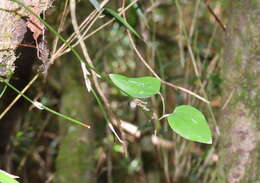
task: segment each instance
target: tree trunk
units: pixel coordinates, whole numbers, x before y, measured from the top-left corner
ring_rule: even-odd
[[[9,0],[1,0],[0,7],[0,76],[6,78],[12,74],[16,68],[14,63],[17,57],[15,51],[19,44],[21,44],[24,39],[25,34],[30,30],[33,34],[33,38],[36,39],[43,34],[44,26],[32,15],[22,7],[21,7],[16,3]],[[45,12],[51,5],[52,0],[18,0],[26,6],[30,8],[33,12],[39,16]]]
[[[219,182],[238,183],[260,183],[260,145],[259,141],[260,119],[260,51],[260,0],[237,0],[231,2],[230,13],[231,13],[225,42],[224,59],[222,77],[224,81],[223,96],[225,103],[221,112],[220,126],[222,132],[220,142],[222,145],[220,148],[220,155],[221,159],[219,173]]]
[[[74,125],[63,119],[60,119],[60,138],[61,136],[59,151],[58,156],[56,160],[56,170],[55,183],[71,183],[75,182],[94,183],[96,182],[95,165],[95,159],[96,153],[95,144],[93,116],[93,106],[90,93],[89,94],[79,78],[81,77],[81,72],[79,72],[80,67],[79,67],[77,62],[66,62],[63,66],[61,72],[62,94],[60,112],[67,115],[80,120],[85,121],[93,127],[89,130],[78,125]]]
[[[32,66],[37,57],[36,56],[37,49],[30,47],[24,47],[19,45],[24,44],[35,44],[36,39],[39,37],[38,41],[42,40],[42,36],[44,31],[44,26],[33,16],[23,8],[16,3],[9,0],[0,0],[0,92],[3,88],[2,80],[12,78],[9,82],[18,89],[21,90],[25,87],[31,78]],[[24,113],[23,103],[23,99],[20,99],[4,116],[0,118],[0,167],[6,168],[6,159],[4,154],[8,155],[9,153],[7,147],[12,133],[15,126],[20,120]],[[52,0],[18,0],[28,7],[35,13],[40,16],[43,13],[50,7]],[[7,89],[1,99],[0,104],[0,114],[12,102],[17,93],[12,91],[11,89]],[[1,163],[1,159],[3,159],[3,166]]]

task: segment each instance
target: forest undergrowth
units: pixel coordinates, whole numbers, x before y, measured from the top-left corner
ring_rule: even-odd
[[[228,101],[222,102],[220,89],[222,81],[220,74],[220,67],[223,45],[221,38],[223,31],[221,27],[202,0],[192,1],[185,0],[115,1],[111,2],[104,0],[99,4],[94,0],[87,1],[66,0],[55,1],[42,18],[58,33],[57,35],[49,29],[42,33],[50,51],[50,58],[45,62],[40,59],[34,63],[30,81],[22,92],[32,99],[33,105],[25,101],[20,101],[19,107],[12,106],[16,99],[12,100],[0,113],[1,118],[7,114],[19,116],[15,119],[15,126],[10,133],[11,138],[6,145],[6,150],[0,163],[0,167],[20,177],[21,182],[28,183],[72,182],[76,183],[85,182],[155,183],[159,182],[174,183],[216,183],[216,166],[219,160],[219,155],[217,150],[220,134],[218,124],[218,110],[224,108]],[[174,108],[181,105],[193,105],[205,115],[212,133],[213,141],[211,145],[189,141],[179,136],[171,130],[166,118],[160,119],[165,113],[172,113]],[[143,99],[133,99],[128,97],[115,87],[108,77],[112,72],[130,77],[154,76],[162,81],[161,94]],[[209,4],[224,25],[226,22],[224,1],[214,1]],[[122,18],[121,22],[113,13],[104,10],[103,7],[114,10]],[[67,41],[63,42],[58,35],[62,36]],[[68,120],[77,123],[81,125],[69,123]],[[82,127],[82,122],[87,128],[90,124],[89,129]],[[47,110],[41,105],[48,106]],[[78,56],[73,52],[73,47]],[[20,92],[19,98],[23,98]]]

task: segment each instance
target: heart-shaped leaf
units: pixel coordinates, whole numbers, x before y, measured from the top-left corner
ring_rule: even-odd
[[[195,108],[187,105],[177,106],[173,113],[167,118],[170,126],[173,130],[174,131],[181,136],[189,140],[208,144],[212,144],[212,140],[211,133],[210,129],[204,116],[200,111]]]
[[[159,79],[152,77],[145,77],[133,78],[129,78],[125,76],[118,74],[111,74],[109,75],[113,83],[121,90],[128,95],[134,98],[145,98],[150,97],[158,93],[159,93],[161,84]]]
[[[121,23],[135,35],[139,38],[141,38],[140,36],[130,24],[125,20],[115,11],[111,9],[107,8],[105,8],[105,11],[115,18],[115,19]]]
[[[0,182],[3,183],[20,183],[13,178],[18,178],[18,176],[15,176],[8,173],[2,170],[0,170]]]

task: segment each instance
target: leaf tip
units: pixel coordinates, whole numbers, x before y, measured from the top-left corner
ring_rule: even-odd
[[[83,123],[83,127],[90,129],[92,127],[90,125],[84,124]]]
[[[211,138],[209,141],[205,142],[207,144],[212,144],[213,142]]]

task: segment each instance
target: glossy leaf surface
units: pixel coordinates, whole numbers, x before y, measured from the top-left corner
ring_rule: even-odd
[[[13,178],[17,178],[19,177],[10,174],[2,170],[0,170],[0,183],[20,183],[18,181]]]
[[[131,78],[118,74],[111,74],[109,75],[113,83],[121,90],[128,95],[134,98],[145,98],[150,97],[158,93],[159,93],[161,84],[159,79],[152,77],[147,77]]]
[[[211,133],[210,129],[204,116],[200,111],[195,108],[187,105],[177,106],[173,113],[167,118],[170,126],[177,134],[189,140],[208,144],[212,144],[212,140]]]

